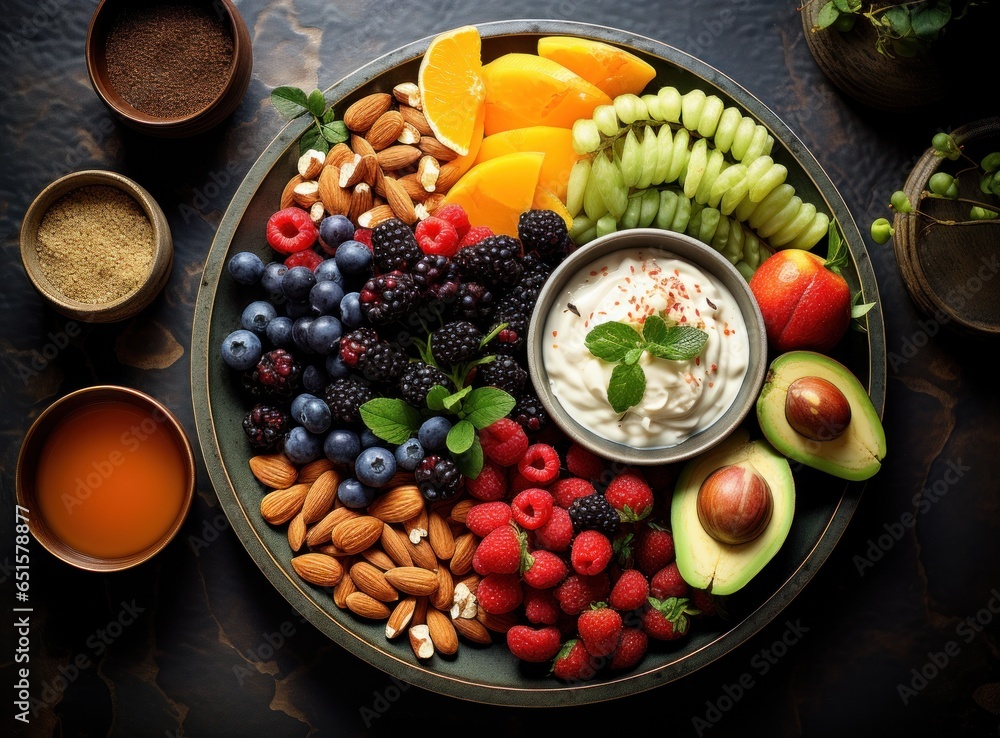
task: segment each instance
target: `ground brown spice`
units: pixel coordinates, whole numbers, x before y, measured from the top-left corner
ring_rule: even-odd
[[[174,2],[157,2],[152,4],[126,5],[112,21],[105,45],[108,77],[112,85],[127,102],[141,112],[160,118],[176,118],[191,115],[206,107],[223,92],[234,57],[234,43],[228,23],[214,11],[209,3]]]
[[[139,203],[129,195],[116,187],[97,185],[78,188],[58,199],[43,215],[38,231],[36,249],[41,269],[48,280],[66,297],[90,304],[103,304],[117,300],[137,291],[151,271],[154,249],[152,224]]]

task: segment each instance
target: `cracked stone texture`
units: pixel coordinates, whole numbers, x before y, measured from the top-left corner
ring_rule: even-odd
[[[1000,735],[1000,621],[986,609],[1000,591],[1000,467],[995,456],[1000,432],[1000,397],[985,348],[955,337],[916,310],[898,274],[891,248],[868,244],[885,312],[889,373],[885,423],[890,450],[882,472],[871,481],[839,546],[803,592],[778,618],[735,652],[679,682],[609,704],[542,712],[478,706],[402,685],[335,645],[299,616],[255,567],[223,516],[202,467],[191,515],[174,544],[138,570],[105,576],[75,571],[32,546],[32,697],[45,703],[26,731],[6,707],[3,722],[19,734],[113,736],[345,736],[482,733],[489,735],[578,728],[620,710],[683,736]],[[785,120],[834,180],[862,231],[879,215],[934,131],[996,111],[994,94],[964,97],[921,116],[887,116],[844,97],[826,80],[811,59],[794,2],[511,0],[505,3],[281,0],[237,2],[254,40],[254,74],[245,99],[230,121],[194,142],[152,142],[116,124],[90,88],[82,51],[93,2],[10,0],[0,20],[0,61],[7,80],[0,94],[0,226],[4,279],[0,347],[4,355],[2,493],[9,511],[14,502],[13,474],[20,438],[46,404],[67,391],[96,383],[122,383],[154,394],[176,412],[195,441],[187,349],[202,264],[226,206],[252,163],[283,124],[266,100],[273,85],[328,86],[354,68],[403,44],[458,25],[517,17],[569,19],[618,27],[682,48],[731,76]],[[176,245],[175,269],[161,297],[131,325],[79,326],[44,308],[23,273],[16,249],[19,223],[33,195],[62,173],[90,167],[120,170],[146,186],[167,212]],[[951,642],[958,654],[905,703],[897,691]],[[773,664],[767,659],[791,622],[809,630]],[[0,656],[4,684],[16,681],[12,637]],[[12,593],[11,544],[1,553],[4,600]],[[45,358],[46,346],[62,333],[74,336],[52,358]],[[4,541],[13,541],[13,515],[0,521]],[[140,611],[130,625],[114,626],[132,604]],[[737,696],[734,686],[748,676],[752,685]]]

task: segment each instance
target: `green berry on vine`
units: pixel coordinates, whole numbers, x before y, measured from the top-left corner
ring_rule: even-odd
[[[877,218],[871,225],[871,237],[876,243],[881,245],[887,243],[889,239],[893,236],[894,230],[887,218]]]
[[[992,220],[998,218],[998,212],[977,206],[971,207],[969,216],[971,220]]]
[[[900,190],[898,190],[892,194],[890,203],[892,208],[896,211],[902,213],[908,213],[912,212],[912,205],[906,193]]]
[[[945,172],[937,172],[928,179],[928,189],[933,193],[941,197],[950,199],[954,199],[958,197],[958,191],[957,180],[951,175]]]
[[[951,135],[945,132],[938,132],[932,139],[932,146],[938,154],[951,160],[957,160],[961,154],[961,150]]]

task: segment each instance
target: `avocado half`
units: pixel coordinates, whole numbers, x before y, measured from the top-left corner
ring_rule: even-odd
[[[847,367],[823,354],[810,351],[792,351],[779,356],[771,363],[756,405],[756,413],[763,434],[776,449],[788,458],[840,478],[854,481],[865,480],[877,473],[886,454],[886,441],[881,421],[864,387]],[[851,407],[851,420],[843,434],[832,440],[816,441],[802,435],[788,423],[785,413],[785,401],[788,388],[796,379],[809,376],[819,377],[832,383],[844,394]]]
[[[769,562],[785,541],[793,520],[795,492],[793,476],[788,461],[764,440],[750,441],[747,431],[739,428],[718,446],[686,463],[680,472],[671,503],[671,526],[675,543],[676,559],[680,574],[692,587],[708,590],[717,595],[728,595],[742,588]],[[765,479],[771,491],[773,504],[770,520],[760,535],[751,541],[740,544],[724,544],[709,535],[700,523],[697,507],[698,493],[705,479],[714,471],[729,464],[749,466]]]

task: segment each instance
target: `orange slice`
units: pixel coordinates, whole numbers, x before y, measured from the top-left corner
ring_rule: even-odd
[[[564,203],[557,195],[540,184],[535,191],[531,206],[532,209],[538,209],[551,210],[560,215],[566,224],[568,229],[571,229],[573,225],[573,219]]]
[[[422,59],[418,74],[418,84],[424,113],[430,127],[439,141],[461,155],[467,155],[474,136],[478,111],[484,104],[485,88],[481,73],[481,39],[476,26],[464,26],[439,35],[432,40]]]
[[[449,190],[445,197],[445,204],[460,204],[468,215],[470,222],[478,226],[487,226],[495,233],[517,237],[517,225],[520,214],[530,209],[533,203],[544,156],[542,152],[516,152],[494,158],[475,165]]]
[[[539,185],[549,190],[562,200],[566,197],[569,173],[576,161],[582,158],[572,149],[572,129],[548,126],[533,126],[533,127],[513,129],[488,136],[482,142],[477,159],[477,163],[505,154],[521,151],[539,151],[545,154],[539,181]]]
[[[537,47],[539,56],[553,60],[579,75],[612,98],[624,93],[641,94],[648,83],[654,79],[657,71],[649,64],[630,52],[608,44],[588,39],[560,36],[539,38]]]

